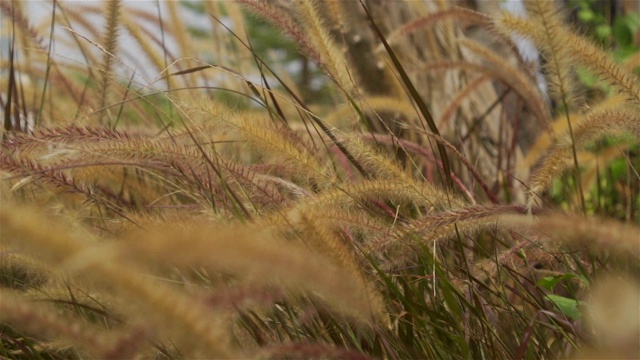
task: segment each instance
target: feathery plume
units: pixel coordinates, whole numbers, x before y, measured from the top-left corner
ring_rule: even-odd
[[[155,226],[150,230],[144,232],[144,240],[140,241],[141,233],[134,233],[127,236],[121,247],[124,254],[135,254],[146,258],[166,261],[178,266],[192,267],[196,264],[228,272],[255,282],[259,281],[265,284],[279,284],[296,289],[306,289],[342,313],[364,322],[382,318],[379,307],[375,307],[361,280],[341,267],[337,266],[325,257],[299,245],[281,239],[269,229],[258,229],[252,226],[221,225],[204,223],[184,224],[182,230],[174,227]]]
[[[121,0],[114,0],[105,3],[105,12],[106,26],[104,35],[102,41],[102,46],[104,49],[103,58],[101,66],[101,78],[99,87],[98,87],[100,95],[100,108],[104,108],[106,104],[109,91],[110,79],[112,75],[113,57],[116,54],[118,41],[118,33],[120,22]]]
[[[529,182],[530,192],[534,194],[546,189],[554,178],[561,174],[569,165],[572,158],[571,154],[573,145],[578,149],[584,148],[588,142],[599,138],[605,135],[618,135],[622,133],[629,132],[640,140],[640,117],[637,112],[623,108],[607,110],[594,111],[582,119],[575,127],[573,131],[573,142],[568,133],[559,138],[557,142],[546,155],[541,164],[532,174]]]
[[[595,217],[584,218],[569,214],[554,214],[533,217],[528,215],[505,215],[500,218],[500,222],[508,226],[523,226],[544,233],[553,239],[560,241],[569,242],[581,245],[593,244],[605,251],[613,251],[623,254],[628,253],[640,259],[640,227],[633,224]]]
[[[557,28],[557,34],[558,42],[567,48],[566,55],[571,59],[591,69],[598,75],[602,77],[612,85],[616,86],[630,98],[635,104],[640,104],[640,86],[637,77],[627,71],[602,50],[584,38],[576,35],[564,28]],[[542,48],[546,46],[547,39],[544,34],[546,33],[543,25],[518,17],[513,16],[505,13],[496,20],[496,25],[499,30],[508,33],[515,32],[532,40],[537,46]]]
[[[117,289],[120,295],[136,304],[147,314],[147,321],[152,322],[160,321],[168,332],[181,344],[185,345],[184,350],[190,350],[193,355],[223,357],[232,355],[220,314],[212,313],[183,294],[161,282],[152,280],[139,268],[119,262],[107,248],[100,247],[97,241],[83,232],[65,228],[60,222],[55,223],[32,208],[15,204],[3,204],[0,213],[0,236],[17,246],[25,248],[76,275],[87,276],[106,289]]]

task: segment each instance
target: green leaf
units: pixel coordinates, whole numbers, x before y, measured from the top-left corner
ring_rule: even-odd
[[[557,283],[561,281],[562,276],[549,276],[543,278],[538,281],[536,285],[540,287],[542,287],[550,291],[551,290],[557,285]]]
[[[613,27],[613,35],[616,42],[619,46],[626,47],[633,44],[634,30],[636,30],[633,26],[628,17],[620,17],[615,20]]]
[[[615,159],[611,162],[610,167],[612,175],[615,180],[619,180],[624,178],[626,176],[627,172],[627,163],[626,159],[622,158],[618,158],[620,159]]]
[[[595,18],[595,15],[593,11],[589,9],[582,9],[578,12],[578,16],[579,20],[585,23],[587,23],[591,21]]]
[[[567,316],[573,320],[577,320],[582,317],[582,313],[578,307],[586,305],[584,302],[556,295],[550,294],[551,295],[546,295],[546,299],[553,303],[555,308],[561,313]]]
[[[600,25],[596,27],[595,32],[598,39],[604,40],[608,38],[611,35],[612,31],[611,27],[607,25]]]
[[[598,78],[597,77],[593,72],[582,67],[577,67],[576,70],[578,77],[583,84],[592,87],[596,84]]]
[[[618,48],[615,54],[621,59],[625,59],[640,50],[640,49],[634,42],[635,35],[640,31],[640,13],[634,12],[615,19],[612,30],[613,32],[614,39]]]
[[[588,285],[589,281],[583,276],[571,273],[567,273],[565,274],[545,277],[539,280],[536,285],[544,288],[550,291],[559,283],[564,280],[577,279]]]

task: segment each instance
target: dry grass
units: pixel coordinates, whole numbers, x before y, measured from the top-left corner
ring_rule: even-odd
[[[478,12],[443,2],[305,2],[244,0],[235,2],[203,2],[195,11],[211,25],[203,32],[183,20],[178,2],[167,2],[168,9],[131,10],[119,0],[96,5],[56,2],[49,18],[35,24],[24,2],[0,2],[2,34],[10,34],[0,53],[0,105],[4,111],[0,158],[0,356],[13,359],[122,358],[537,358],[601,356],[615,350],[620,357],[639,357],[637,307],[640,237],[639,80],[633,68],[618,63],[609,52],[570,29],[553,3],[527,2],[528,18]],[[550,97],[538,88],[531,65],[523,61],[511,43],[513,35],[532,39],[544,59]],[[596,90],[577,81],[576,64],[590,70],[615,91],[593,95]],[[83,64],[54,52],[50,43],[79,50]],[[148,58],[149,69],[134,71],[138,57]],[[138,44],[137,51],[122,47],[125,34]],[[87,14],[103,20],[104,27],[87,19]],[[280,46],[280,53],[262,50],[265,46]],[[296,73],[291,63],[303,64]]]

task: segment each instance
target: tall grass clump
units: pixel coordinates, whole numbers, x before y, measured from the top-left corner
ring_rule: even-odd
[[[414,1],[239,1],[168,2],[130,7],[127,2],[80,3],[48,2],[48,16],[36,19],[30,2],[1,1],[0,100],[3,127],[0,143],[0,356],[11,359],[144,358],[346,358],[350,359],[640,357],[638,306],[640,239],[640,93],[637,60],[640,37],[619,35],[638,13],[622,6],[606,25],[616,29],[605,43],[574,30],[581,20],[568,21],[575,10],[553,2],[525,1],[526,16],[503,12],[493,3]],[[525,39],[534,44],[540,59],[524,56],[519,49]]]

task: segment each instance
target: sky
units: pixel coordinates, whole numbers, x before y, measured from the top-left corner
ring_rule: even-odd
[[[122,58],[126,65],[122,67],[128,82],[132,70],[140,75],[134,77],[134,81],[142,86],[149,85],[148,83],[159,75],[158,71],[153,67],[148,59],[137,51],[138,46],[134,39],[122,30],[119,34],[119,45],[121,50]],[[31,25],[37,27],[44,34],[48,35],[50,31],[50,20],[52,13],[52,1],[34,0],[23,1],[28,11],[28,17]],[[123,0],[123,12],[133,9],[142,10],[157,18],[159,5],[163,21],[168,21],[169,17],[168,11],[165,5],[166,1],[148,0]],[[73,42],[68,44],[62,41],[56,41],[52,49],[55,58],[59,61],[68,61],[86,65],[86,61]],[[60,2],[67,8],[84,5],[102,6],[105,0],[67,0]],[[186,23],[193,24],[200,22],[205,27],[208,23],[205,19],[196,17],[184,10],[182,15]],[[103,28],[103,17],[98,14],[87,13],[87,18],[98,28]],[[57,23],[53,30],[57,37],[63,34],[70,34],[64,38],[71,39],[71,32],[65,28],[63,23]],[[170,37],[166,37],[167,48],[178,54],[176,42]],[[92,41],[99,42],[80,27],[76,27],[78,34],[87,37]],[[48,47],[49,39],[45,38],[44,42]],[[3,44],[5,39],[7,34],[3,34]],[[7,46],[2,46],[4,53]],[[159,29],[155,30],[151,28],[157,34]],[[144,24],[148,28],[149,22]]]

